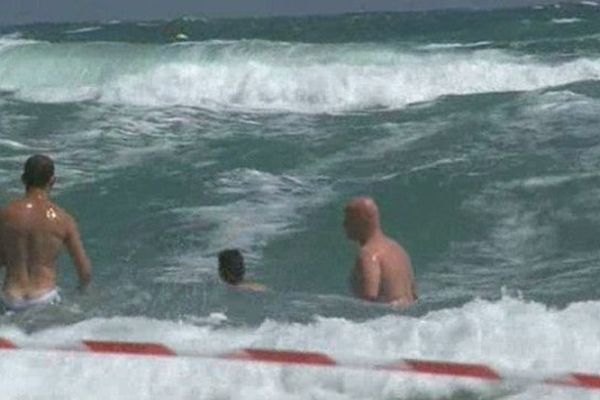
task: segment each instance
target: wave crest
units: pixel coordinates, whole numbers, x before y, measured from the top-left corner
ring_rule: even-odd
[[[108,43],[69,44],[25,43],[16,46],[12,39],[12,45],[3,47],[0,43],[0,90],[12,90],[23,100],[35,102],[63,102],[96,99],[102,102],[148,106],[185,106],[252,111],[283,111],[317,113],[401,108],[412,103],[430,101],[445,95],[459,95],[494,92],[533,90],[587,80],[600,78],[600,60],[583,58],[559,63],[553,63],[497,50],[475,50],[463,49],[453,52],[433,52],[413,51],[380,45],[350,44],[325,45],[280,43],[260,41],[216,41],[167,46]]]

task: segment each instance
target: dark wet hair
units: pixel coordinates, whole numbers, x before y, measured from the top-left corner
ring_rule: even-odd
[[[235,285],[241,283],[244,277],[245,273],[244,259],[241,253],[238,249],[227,249],[222,251],[218,254],[219,266],[219,274],[222,280],[230,284]]]
[[[28,158],[24,165],[24,170],[22,177],[23,182],[28,188],[31,187],[43,188],[50,183],[51,180],[54,175],[54,162],[48,156],[36,154]]]

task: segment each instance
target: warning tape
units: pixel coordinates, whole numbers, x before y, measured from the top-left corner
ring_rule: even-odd
[[[378,371],[411,373],[460,378],[468,378],[491,383],[503,383],[515,378],[501,373],[486,365],[465,363],[404,359],[391,363],[380,364],[374,363],[363,363],[339,362],[327,355],[322,353],[276,350],[254,349],[243,349],[218,355],[187,352],[178,352],[162,344],[107,341],[84,340],[77,345],[67,346],[39,345],[41,344],[20,346],[10,340],[0,338],[0,350],[6,350],[11,351],[18,350],[83,352],[87,353],[142,356],[173,357],[178,356],[248,362],[256,362],[286,365],[296,365],[322,367],[337,367]],[[600,390],[600,375],[576,373],[568,373],[557,376],[534,378],[518,379],[522,382],[526,380],[530,384],[535,384],[579,388],[593,390]]]

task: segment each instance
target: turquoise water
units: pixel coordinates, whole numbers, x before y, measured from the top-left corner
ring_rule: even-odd
[[[77,216],[94,269],[94,287],[86,296],[75,293],[75,275],[67,257],[61,262],[60,281],[65,301],[52,309],[0,318],[0,333],[24,335],[137,339],[141,329],[154,340],[217,340],[226,336],[230,344],[320,350],[362,356],[439,358],[499,364],[508,368],[528,368],[597,370],[597,353],[589,351],[583,332],[597,336],[599,237],[600,12],[589,4],[507,11],[357,14],[332,17],[264,18],[32,25],[0,28],[0,200],[5,202],[20,193],[19,171],[28,154],[43,152],[55,157],[57,169],[56,201]],[[372,195],[380,205],[385,231],[404,245],[412,257],[420,294],[420,303],[404,313],[350,298],[347,281],[355,250],[341,230],[343,204],[356,195]],[[233,292],[217,281],[216,252],[226,247],[241,247],[247,259],[249,279],[266,284],[272,291],[259,295]],[[372,398],[402,398],[414,388],[400,384],[397,392],[374,389]],[[342,398],[369,398],[348,386],[323,389]],[[187,33],[189,41],[172,43],[173,31]],[[548,351],[522,355],[542,342]],[[276,391],[273,398],[287,398],[289,387]],[[526,391],[523,398],[539,398]],[[301,392],[298,398],[316,398]]]

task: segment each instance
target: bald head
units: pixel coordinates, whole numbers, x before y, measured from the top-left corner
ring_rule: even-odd
[[[346,207],[346,211],[355,215],[360,218],[374,220],[379,220],[379,213],[378,208],[376,204],[372,198],[368,197],[360,197],[352,200],[348,203]]]
[[[352,200],[346,205],[344,225],[348,238],[355,241],[364,242],[380,231],[379,212],[378,207],[372,198],[366,197],[360,197]]]

